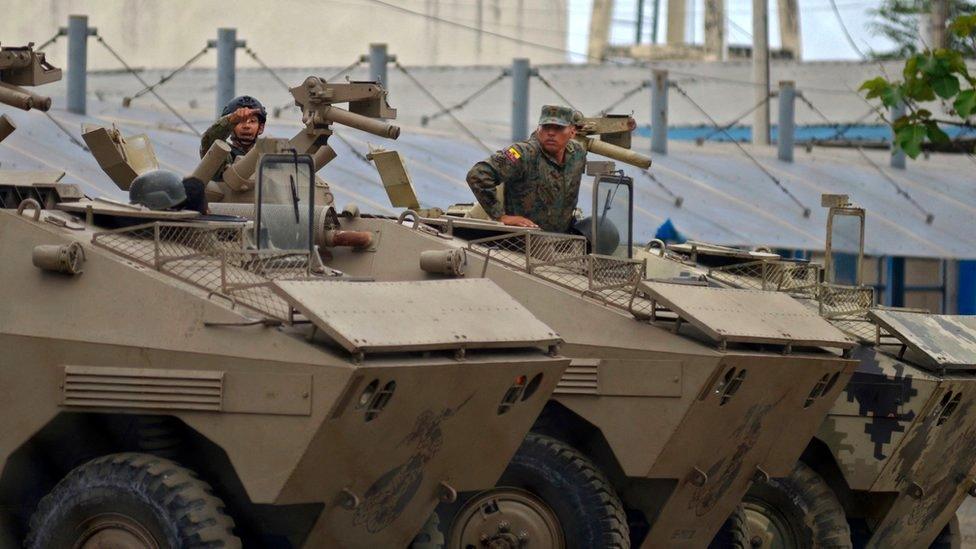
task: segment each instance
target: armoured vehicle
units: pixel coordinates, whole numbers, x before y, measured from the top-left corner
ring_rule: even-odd
[[[716,287],[765,288],[792,294],[859,342],[852,354],[860,363],[790,476],[755,484],[745,499],[747,521],[764,546],[802,546],[805,538],[817,545],[885,547],[954,547],[961,543],[955,513],[967,494],[973,495],[976,470],[976,410],[973,406],[976,359],[976,317],[929,314],[925,311],[876,307],[873,288],[861,285],[865,210],[850,204],[847,195],[824,195],[823,203],[828,209],[824,265],[779,256],[768,251],[751,252],[694,242],[668,246],[658,243],[636,253],[647,261],[648,271],[660,276],[680,271],[703,277]]]
[[[0,435],[0,545],[35,547],[403,547],[417,534],[438,503],[456,500],[457,494],[492,486],[551,395],[568,361],[553,356],[560,337],[488,279],[374,283],[347,276],[321,263],[313,239],[315,211],[314,155],[293,153],[264,155],[255,165],[253,220],[176,209],[156,210],[110,199],[85,197],[75,186],[35,172],[0,172],[0,294],[5,307],[0,315],[0,390],[5,426]],[[44,59],[28,49],[3,49],[0,60],[27,54],[36,69]],[[16,82],[21,68],[4,63],[0,78]]]
[[[854,342],[786,294],[768,291],[707,288],[681,280],[647,280],[644,262],[630,258],[626,239],[590,254],[586,237],[509,228],[489,221],[408,210],[398,219],[362,214],[354,208],[322,208],[316,220],[316,243],[327,244],[343,232],[364,235],[356,246],[326,249],[326,263],[348,274],[383,281],[417,281],[488,279],[498,284],[560,334],[564,341],[559,350],[573,360],[497,487],[491,490],[467,492],[438,511],[439,532],[451,547],[550,547],[705,546],[733,513],[753,479],[787,475],[857,363],[841,356]],[[617,221],[618,214],[630,211],[629,179],[602,172],[593,186],[596,211],[608,213],[629,239],[629,220]],[[409,180],[394,150],[371,153],[397,206],[417,207]],[[322,116],[325,102],[316,102],[300,87],[292,91],[306,121]],[[257,216],[252,206],[228,203],[210,203],[213,212]],[[741,523],[723,533],[741,536]],[[592,138],[595,147],[611,144]]]

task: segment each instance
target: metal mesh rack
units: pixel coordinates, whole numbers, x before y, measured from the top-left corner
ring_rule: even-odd
[[[273,318],[284,321],[289,321],[291,310],[286,302],[272,292],[269,286],[272,280],[289,279],[306,279],[311,277],[309,251],[247,250],[244,224],[154,222],[154,223],[95,233],[92,239],[93,244],[214,294],[223,296],[232,302]]]
[[[816,295],[817,288],[819,284],[821,267],[815,264],[803,262],[792,262],[777,260],[759,260],[708,269],[708,276],[720,281],[742,288],[762,290],[771,290],[802,294],[812,296]]]
[[[640,293],[636,291],[636,284],[645,277],[646,267],[645,261],[586,253],[586,239],[581,236],[527,231],[494,236],[470,241],[467,247],[470,251],[498,262],[598,300],[607,305],[626,310],[649,310],[650,302]],[[630,304],[633,300],[637,301],[636,305]]]

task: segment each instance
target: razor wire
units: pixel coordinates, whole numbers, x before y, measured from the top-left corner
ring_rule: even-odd
[[[564,104],[568,106],[574,110],[579,110],[567,98],[540,73],[537,71],[535,71],[534,76],[536,76],[542,84],[554,93]]]
[[[710,139],[717,134],[725,132],[727,135],[729,130],[745,118],[770,101],[772,95],[768,95],[752,107],[730,122],[721,127],[713,129],[712,132],[695,140],[700,144]]]
[[[363,59],[358,59],[326,79],[327,82],[330,82],[353,70],[363,63]],[[272,109],[273,115],[275,118],[279,118],[281,113],[285,109],[296,107],[293,100],[289,102]]]
[[[72,143],[79,147],[86,152],[91,151],[88,147],[76,138],[62,123],[57,120],[48,112],[44,110],[44,115],[63,133],[65,134]]]
[[[426,127],[429,122],[435,119],[466,107],[470,102],[485,92],[509,75],[504,70],[500,74],[473,93],[468,96],[454,105],[445,109],[439,110],[429,115],[425,115],[421,117],[421,125]]]
[[[177,68],[169,73],[163,76],[154,84],[145,87],[134,94],[123,99],[123,106],[128,107],[132,100],[136,99],[148,93],[152,93],[157,88],[188,68],[212,48],[208,43],[204,48],[189,59]]]
[[[130,73],[147,88],[151,86],[126,62],[119,54],[105,42],[102,36],[96,32],[94,35],[97,41]],[[151,90],[150,93],[155,97],[183,123],[188,127],[199,137],[201,133],[184,117],[154,90]]]
[[[453,113],[449,112],[442,102],[436,98],[430,90],[428,89],[407,70],[399,61],[395,61],[394,66],[400,71],[440,109],[445,112],[462,131],[489,153],[495,152],[486,144],[473,132],[456,117]]]
[[[245,53],[249,56],[264,70],[271,75],[271,77],[279,83],[286,91],[290,91],[291,87],[276,72],[260,59],[254,50],[246,46],[244,48]]]
[[[802,209],[804,218],[809,217],[811,213],[811,209],[806,206],[776,177],[752,155],[737,141],[729,134],[727,130],[722,130],[734,145],[748,158],[785,194],[798,206]],[[671,82],[671,87],[673,88],[688,101],[717,128],[721,128],[715,120],[702,106],[692,99],[682,87],[675,82]]]
[[[53,36],[35,48],[35,51],[39,52],[49,46],[56,42],[58,38],[67,34],[60,28]]]
[[[674,202],[676,207],[680,208],[684,201],[683,197],[676,194],[672,191],[652,173],[647,170],[640,171],[649,179],[653,182],[675,201]]]
[[[934,215],[926,209],[919,203],[893,178],[878,164],[868,156],[860,145],[855,145],[854,148],[865,161],[870,165],[895,189],[896,193],[904,198],[924,215],[927,224],[931,224],[934,219]],[[834,124],[831,120],[807,98],[801,94],[797,94],[801,101],[810,109],[829,125]]]
[[[625,92],[620,98],[601,110],[599,112],[601,116],[605,116],[610,110],[615,108],[634,95],[651,85],[651,81],[645,80],[640,85]]]

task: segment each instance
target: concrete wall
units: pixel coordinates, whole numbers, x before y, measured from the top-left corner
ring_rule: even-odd
[[[215,38],[217,27],[237,27],[239,36],[271,67],[344,66],[368,51],[370,42],[386,42],[404,65],[465,64],[508,64],[513,57],[531,57],[534,63],[559,63],[567,61],[563,54],[502,39],[359,0],[320,2],[312,0],[250,0],[170,1],[148,0],[34,0],[0,0],[0,39],[11,45],[32,41],[42,43],[67,23],[68,14],[88,14],[90,23],[133,66],[152,68],[176,67],[201,49],[208,39]],[[391,4],[439,18],[557,48],[566,48],[567,0],[472,0],[464,2],[428,0],[389,0]],[[121,68],[102,47],[92,41],[89,47],[89,70]],[[47,49],[53,61],[65,65],[65,39]],[[202,67],[215,66],[215,53],[211,52],[197,63]],[[240,67],[255,66],[241,51],[237,61]]]

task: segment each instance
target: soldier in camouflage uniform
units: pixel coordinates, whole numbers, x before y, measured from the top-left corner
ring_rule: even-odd
[[[258,136],[263,133],[267,117],[267,113],[263,105],[255,98],[248,96],[238,96],[231,101],[222,109],[221,117],[208,128],[201,138],[200,156],[203,157],[216,140],[230,138],[231,154],[230,162],[247,153],[254,145]],[[226,163],[217,173],[214,180],[221,180]]]
[[[575,140],[574,111],[568,107],[547,105],[543,107],[538,127],[528,141],[516,143],[474,166],[467,175],[467,181],[479,203],[490,217],[507,225],[526,227],[539,227],[546,231],[565,232],[570,229],[573,211],[576,207],[582,175],[585,167],[586,149]],[[504,183],[504,203],[500,202],[496,194],[496,188]]]

